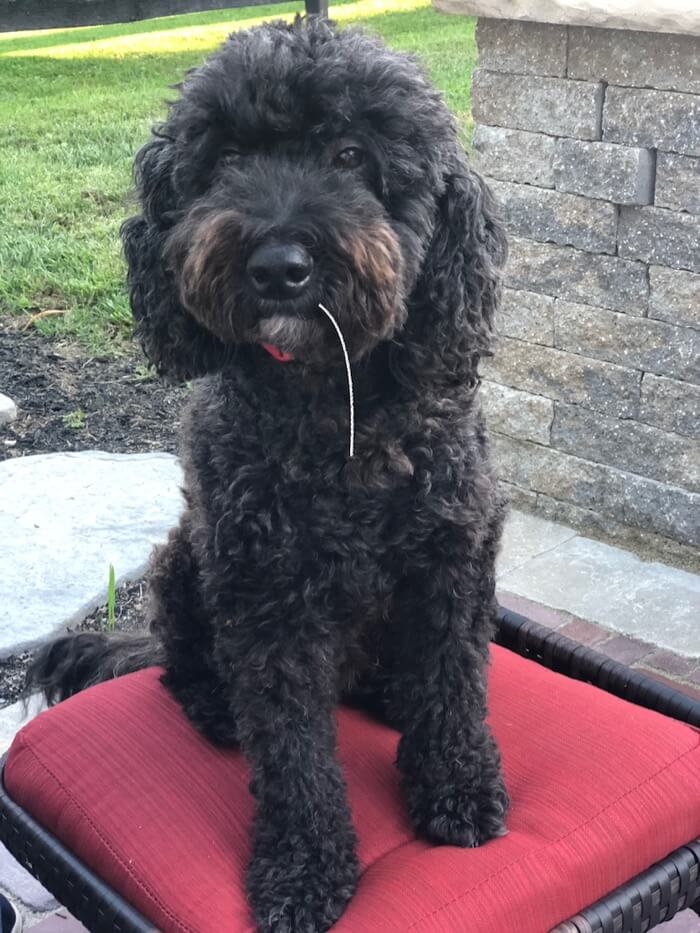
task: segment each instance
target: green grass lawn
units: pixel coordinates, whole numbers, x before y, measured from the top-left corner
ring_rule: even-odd
[[[35,323],[44,330],[73,333],[96,352],[118,347],[130,328],[118,234],[119,223],[130,213],[129,196],[131,163],[134,152],[145,139],[151,124],[162,117],[169,84],[178,80],[183,70],[199,62],[233,30],[269,18],[290,18],[304,4],[295,2],[162,18],[135,23],[73,29],[0,34],[0,313],[33,313],[52,309],[67,310],[66,314],[46,316]],[[358,23],[381,34],[392,46],[418,52],[468,133],[471,73],[475,61],[474,20],[436,13],[426,0],[342,0],[330,13],[340,23]]]

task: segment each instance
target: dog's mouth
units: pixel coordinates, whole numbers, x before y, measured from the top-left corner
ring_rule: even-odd
[[[295,358],[291,352],[284,350],[280,347],[267,342],[261,342],[261,346],[275,359],[279,362],[283,363],[292,362]]]
[[[322,322],[302,314],[278,310],[261,318],[246,335],[249,341],[257,344],[278,362],[285,363],[296,361],[307,363],[313,362],[318,356],[318,363],[323,355],[324,335]]]
[[[282,344],[263,337],[274,335],[282,341],[287,341],[287,345],[295,347],[298,341],[318,338],[322,331],[323,325],[331,327],[340,347],[345,366],[348,390],[349,414],[349,458],[354,457],[354,395],[351,362],[345,337],[343,330],[336,317],[324,304],[319,302],[317,306],[320,322],[316,322],[283,314],[278,314],[265,318],[259,322],[254,340],[269,354],[280,363],[293,362],[297,357],[291,350],[285,349]],[[312,358],[306,355],[305,346],[303,362],[309,362]]]

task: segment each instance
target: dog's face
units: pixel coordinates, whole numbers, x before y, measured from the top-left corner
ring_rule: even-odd
[[[354,32],[338,32],[323,24],[289,26],[277,23],[233,35],[217,54],[187,76],[167,119],[136,161],[145,214],[126,223],[124,234],[134,309],[148,352],[159,361],[186,356],[188,339],[193,353],[215,360],[217,348],[256,343],[268,346],[281,359],[293,359],[319,368],[338,354],[337,338],[318,305],[322,303],[335,315],[354,360],[402,330],[437,227],[448,173],[459,150],[454,124],[439,95],[409,58],[388,51],[377,41]],[[143,276],[146,253],[159,264],[158,288],[172,291],[165,309],[163,296],[148,296]],[[183,331],[175,322],[185,314],[189,319]]]

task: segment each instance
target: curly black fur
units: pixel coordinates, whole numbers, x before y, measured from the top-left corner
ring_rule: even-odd
[[[219,52],[187,75],[167,118],[137,156],[137,182],[143,212],[123,225],[132,305],[144,351],[161,372],[178,377],[197,377],[185,422],[182,451],[188,507],[179,526],[155,553],[151,570],[151,648],[106,647],[104,636],[80,636],[45,649],[31,675],[51,701],[140,664],[164,659],[166,681],[195,725],[217,743],[239,743],[251,764],[257,809],[248,889],[260,930],[317,932],[331,927],[352,894],[358,873],[353,827],[336,754],[334,708],[341,697],[379,713],[402,731],[397,758],[415,830],[436,842],[473,847],[503,832],[507,800],[496,746],[486,724],[485,668],[494,612],[494,562],[503,516],[479,406],[477,365],[490,350],[505,245],[490,193],[469,166],[446,105],[413,60],[354,30],[339,32],[326,23],[271,24],[232,35]],[[314,258],[313,278],[301,297],[274,300],[256,295],[246,272],[246,260],[261,243],[297,242]],[[342,357],[330,326],[317,309],[320,300],[338,316],[354,363],[358,425],[355,460],[347,461],[347,400]],[[261,349],[265,341],[295,355],[284,365]]]

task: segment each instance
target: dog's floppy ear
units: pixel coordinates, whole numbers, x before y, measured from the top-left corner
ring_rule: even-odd
[[[147,357],[159,373],[178,379],[186,379],[202,375],[220,368],[230,356],[230,349],[196,322],[182,307],[173,277],[164,264],[163,249],[178,208],[177,197],[173,185],[175,145],[169,138],[157,135],[142,147],[135,159],[135,180],[142,207],[142,213],[125,221],[120,229],[128,270],[128,281],[131,306],[135,321],[135,331]]]
[[[447,384],[475,380],[479,358],[490,354],[494,336],[494,317],[500,297],[502,271],[507,255],[507,245],[495,201],[483,179],[470,168],[461,148],[456,147],[443,175],[444,187],[438,196],[433,234],[411,302],[406,330],[398,339],[408,351],[406,362],[411,367],[416,384],[430,378]]]

